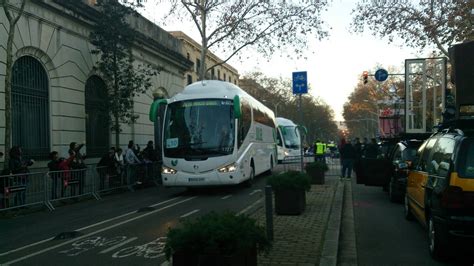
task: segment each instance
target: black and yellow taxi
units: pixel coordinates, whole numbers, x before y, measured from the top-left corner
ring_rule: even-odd
[[[453,244],[460,242],[466,242],[468,246],[473,245],[474,235],[474,139],[472,134],[465,134],[462,130],[450,128],[434,134],[424,142],[418,150],[407,178],[407,185],[405,197],[405,217],[410,220],[414,217],[427,227],[430,253],[434,258],[441,258],[448,254]]]

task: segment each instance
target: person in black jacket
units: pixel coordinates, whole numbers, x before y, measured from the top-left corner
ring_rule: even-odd
[[[13,180],[13,185],[17,187],[23,187],[24,189],[17,192],[14,199],[14,204],[17,206],[26,204],[26,192],[28,181],[29,169],[27,168],[34,163],[34,160],[24,160],[22,157],[22,151],[21,147],[17,146],[13,146],[10,151],[9,172],[14,176]]]
[[[105,188],[105,184],[108,183],[109,188],[113,179],[117,177],[117,172],[115,158],[115,148],[113,148],[113,147],[109,149],[109,152],[102,157],[97,165],[97,170],[99,174],[100,180],[100,189],[104,189]],[[108,180],[108,182],[105,181]]]
[[[357,157],[356,150],[353,145],[349,142],[347,142],[342,148],[340,152],[342,163],[342,178],[346,178],[346,171],[347,173],[347,178],[350,179],[354,162],[354,161]]]
[[[60,166],[61,160],[58,155],[58,151],[52,151],[49,155],[51,161],[49,162],[48,163],[49,175],[52,180],[51,197],[53,200],[57,198],[57,190],[58,184],[60,184],[61,177],[61,173],[59,171],[61,170]]]
[[[372,138],[371,141],[371,143],[367,145],[367,147],[365,150],[365,158],[374,159],[375,159],[378,157],[379,153],[379,147],[377,143],[375,138]]]

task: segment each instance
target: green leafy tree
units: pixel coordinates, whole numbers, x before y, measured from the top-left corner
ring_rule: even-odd
[[[403,40],[404,45],[416,48],[423,49],[434,44],[441,53],[448,57],[448,47],[455,43],[474,39],[473,31],[474,27],[471,16],[472,4],[470,0],[430,0],[426,1],[360,1],[353,11],[354,15],[352,25],[352,29],[357,32],[363,32],[367,26],[374,35],[383,38],[387,37],[390,42],[399,39]]]
[[[126,19],[130,16],[137,15],[133,9],[141,3],[124,1],[122,4],[114,0],[98,0],[97,6],[101,12],[90,35],[90,41],[97,48],[91,52],[99,55],[99,59],[96,68],[104,79],[108,88],[108,109],[112,119],[112,129],[115,133],[115,146],[119,147],[120,143],[119,139],[119,135],[121,131],[121,123],[131,124],[139,117],[133,113],[134,105],[133,98],[137,95],[144,93],[151,87],[151,78],[156,74],[158,70],[145,65],[138,65],[134,64],[134,58],[132,53],[132,49],[137,33],[129,24]]]
[[[12,122],[11,118],[12,114],[11,95],[12,83],[13,52],[13,43],[15,35],[16,27],[18,21],[23,14],[25,6],[26,0],[16,1],[15,2],[18,6],[13,5],[9,0],[0,0],[1,5],[9,23],[6,49],[6,62],[5,85],[5,137],[4,141],[5,147],[5,162],[4,167],[8,167],[9,156],[9,152],[7,151],[11,146],[11,130]]]
[[[307,46],[310,37],[316,37],[321,39],[327,36],[327,32],[323,28],[320,12],[327,6],[327,1],[276,1],[246,0],[221,1],[209,0],[171,0],[172,5],[166,19],[172,18],[176,21],[191,20],[199,34],[202,47],[200,59],[201,64],[199,76],[200,80],[206,76],[206,72],[214,67],[225,63],[245,49],[250,47],[265,56],[270,57],[277,51],[286,51],[293,56],[297,55],[301,56],[308,51]],[[207,51],[212,49],[217,50],[225,55],[223,61],[210,66],[206,66]]]

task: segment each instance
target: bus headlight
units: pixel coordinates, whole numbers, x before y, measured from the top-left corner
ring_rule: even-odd
[[[289,156],[289,152],[287,151],[285,151],[284,154],[285,156]]]
[[[234,172],[237,168],[235,163],[219,168],[218,171],[222,173]]]
[[[177,171],[174,169],[164,166],[162,166],[161,173],[164,174],[176,174]]]

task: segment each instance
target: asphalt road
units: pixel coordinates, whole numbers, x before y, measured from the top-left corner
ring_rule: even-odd
[[[130,193],[123,193],[105,197],[101,201],[89,200],[62,207],[53,212],[39,212],[13,218],[0,220],[0,265],[6,265],[100,265],[161,265],[165,260],[162,250],[168,229],[175,226],[184,219],[193,219],[208,212],[230,210],[236,212],[251,212],[257,206],[256,202],[262,202],[265,176],[259,176],[251,188],[237,187],[228,187],[190,191],[180,188],[149,188]]]
[[[432,266],[441,265],[474,265],[474,251],[466,252],[461,256],[457,257],[441,262],[433,260],[429,255],[427,234],[425,228],[415,220],[411,221],[405,220],[404,215],[403,205],[390,202],[386,193],[379,187],[370,187],[356,184],[353,180],[353,198],[358,265],[362,266],[369,265],[428,265]]]

